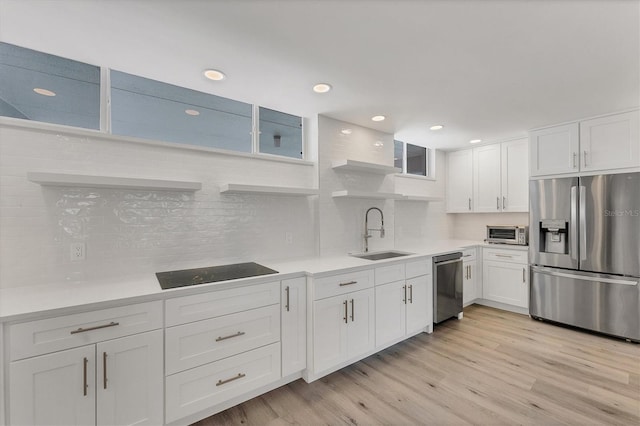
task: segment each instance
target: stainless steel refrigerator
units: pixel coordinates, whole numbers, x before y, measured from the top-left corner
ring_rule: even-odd
[[[536,180],[530,182],[530,252],[531,270],[530,313],[532,317],[545,319],[633,340],[640,341],[640,173],[621,174]]]

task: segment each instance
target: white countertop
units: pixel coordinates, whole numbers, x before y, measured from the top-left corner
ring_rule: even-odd
[[[93,308],[113,306],[125,303],[133,303],[206,292],[211,290],[271,281],[307,275],[314,276],[328,275],[345,271],[361,269],[459,250],[468,247],[478,246],[520,250],[527,250],[527,246],[488,245],[480,241],[460,240],[442,240],[416,245],[399,247],[393,250],[414,253],[411,255],[376,261],[372,261],[347,255],[315,257],[290,260],[274,261],[256,260],[256,261],[280,272],[275,274],[166,290],[162,290],[153,273],[77,282],[50,283],[45,285],[0,289],[0,322],[23,320],[37,315],[66,313]],[[184,265],[188,268],[198,266]]]

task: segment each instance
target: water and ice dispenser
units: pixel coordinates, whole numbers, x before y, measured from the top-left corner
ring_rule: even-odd
[[[561,254],[569,254],[569,229],[567,221],[560,219],[552,219],[550,220],[544,220],[540,221],[540,239],[539,237],[540,246],[539,251],[541,252]]]

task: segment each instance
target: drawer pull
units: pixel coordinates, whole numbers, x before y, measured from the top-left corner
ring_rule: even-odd
[[[351,299],[350,304],[351,302],[351,321],[353,322],[355,320],[354,307],[354,299]]]
[[[87,382],[87,373],[88,359],[84,356],[83,363],[83,396],[87,396],[88,383]]]
[[[107,324],[86,328],[79,328],[70,332],[70,334],[75,334],[104,328],[113,327],[119,325],[119,323],[117,322],[109,322],[111,323]]]
[[[357,281],[350,281],[348,282],[340,283],[339,286],[346,286],[350,285],[357,284]]]
[[[245,332],[242,332],[240,331],[234,334],[222,337],[218,337],[216,338],[216,342],[225,340],[241,336],[245,334]]]
[[[243,373],[238,373],[238,375],[234,377],[228,379],[222,380],[218,380],[218,383],[217,381],[216,386],[220,386],[230,382],[234,381],[238,379],[243,378],[247,375]]]
[[[496,257],[507,258],[511,259],[514,257],[510,255],[496,254],[495,254]]]
[[[291,311],[290,310],[290,288],[288,285],[285,290],[286,292],[286,303],[285,307],[287,312]]]
[[[103,389],[107,389],[107,353],[105,352],[103,352]]]

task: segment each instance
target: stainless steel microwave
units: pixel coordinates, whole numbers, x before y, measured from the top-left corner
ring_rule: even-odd
[[[487,225],[487,236],[486,241],[489,243],[505,244],[520,245],[528,245],[528,226],[510,225]]]

